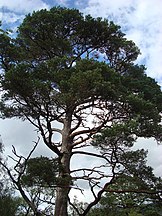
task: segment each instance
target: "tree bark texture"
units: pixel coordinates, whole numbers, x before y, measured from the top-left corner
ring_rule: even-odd
[[[58,186],[56,192],[55,212],[54,216],[67,216],[68,214],[68,195],[70,191],[71,180],[70,173],[70,166],[71,148],[71,142],[69,138],[70,131],[71,127],[71,121],[67,118],[64,123],[64,127],[62,131],[62,140],[61,153],[60,160],[59,175],[59,179]]]

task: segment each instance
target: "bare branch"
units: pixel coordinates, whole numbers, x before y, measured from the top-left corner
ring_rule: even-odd
[[[77,136],[84,134],[89,134],[89,136],[91,136],[96,133],[97,133],[97,129],[99,128],[92,128],[90,129],[91,128],[88,129],[77,131],[71,134],[70,136],[72,139]]]
[[[76,169],[71,171],[71,173],[82,171],[87,171],[92,172],[92,171],[97,173],[101,172],[99,173],[104,173],[101,171],[94,170],[94,167],[93,169],[87,168],[79,168],[81,169]],[[95,168],[96,168],[96,167],[95,166]],[[97,166],[97,168],[98,168],[98,167]],[[74,176],[74,178],[75,178],[75,177]]]
[[[89,54],[98,48],[97,46],[93,48],[92,46],[87,46],[86,48],[82,50],[79,54],[78,53],[74,59],[73,59],[68,67],[69,68],[71,68],[74,62],[81,57],[84,53],[89,52]],[[75,44],[72,45],[75,46]]]
[[[105,160],[109,163],[111,163],[111,162],[108,158],[104,156],[104,154],[99,155],[99,154],[89,152],[79,151],[74,151],[73,150],[72,155],[77,154],[82,154],[94,157],[97,157]]]
[[[62,134],[62,130],[58,128],[52,128],[50,129],[54,132],[58,132],[58,133]],[[42,123],[42,125],[44,128],[48,130],[49,129],[46,125]]]
[[[77,146],[83,143],[84,143],[90,139],[91,139],[91,135],[87,135],[87,136],[88,137],[84,138],[81,136],[80,136],[76,139],[79,141],[74,141],[73,146],[72,144],[72,148]]]
[[[98,183],[97,181],[93,186],[89,180],[89,185],[92,193],[95,199],[97,198],[95,192],[94,193],[94,188]]]
[[[59,156],[61,156],[61,153],[56,145],[52,143],[51,138],[52,135],[50,133],[49,138],[47,141],[46,134],[47,133],[45,133],[40,120],[38,117],[37,119],[39,127],[39,129],[43,138],[45,144],[54,152]]]
[[[69,195],[68,197],[68,201],[69,203],[72,207],[77,213],[78,215],[82,215],[81,214],[78,209],[75,205],[76,204],[73,204],[70,200]]]
[[[78,129],[82,122],[82,120],[81,116],[77,115],[75,112],[74,115],[78,121],[78,122],[75,127],[72,128],[70,132],[71,133],[77,129]]]
[[[115,176],[113,176],[113,177],[110,181],[106,183],[102,189],[97,193],[98,194],[94,196],[97,198],[93,199],[95,200],[91,202],[84,211],[81,215],[82,216],[86,216],[87,214],[93,206],[95,206],[100,200],[102,195],[106,190],[107,187],[112,184],[115,180]]]
[[[107,122],[108,118],[105,118],[100,125],[96,127],[90,128],[83,130],[85,129],[78,131],[77,131],[71,134],[70,136],[73,140],[74,138],[74,137],[84,134],[89,134],[89,136],[91,136],[95,134],[101,130],[101,127],[102,129]]]
[[[16,187],[19,191],[21,195],[30,208],[33,210],[34,214],[38,216],[42,216],[42,215],[34,203],[28,196],[25,192],[23,188],[22,187],[21,182],[21,178],[25,171],[27,164],[28,161],[38,144],[39,140],[39,137],[38,140],[35,144],[33,148],[30,152],[27,158],[21,156],[17,154],[15,147],[13,145],[13,151],[14,155],[19,159],[17,160],[13,159],[15,158],[9,157],[11,158],[16,162],[17,162],[14,168],[14,169],[18,175],[17,180],[15,177],[11,172],[9,168],[8,168],[6,164],[1,161],[0,160],[0,164],[4,167],[8,174],[11,180]],[[22,157],[24,161],[25,160],[22,165],[21,161]],[[17,169],[17,167],[21,168],[22,169]]]
[[[52,128],[52,131],[57,132],[61,134],[62,134],[62,130],[58,128]]]

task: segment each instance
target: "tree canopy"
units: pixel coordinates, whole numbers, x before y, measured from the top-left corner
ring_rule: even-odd
[[[70,9],[59,7],[55,7],[48,10],[44,9],[27,15],[23,22],[19,27],[15,38],[10,37],[7,31],[1,30],[0,37],[0,58],[2,71],[1,76],[2,99],[0,105],[2,119],[16,117],[28,121],[35,126],[40,133],[44,142],[55,154],[58,160],[58,176],[62,183],[56,188],[55,216],[63,216],[67,215],[68,202],[72,204],[68,197],[73,184],[78,185],[77,180],[87,181],[94,199],[83,213],[78,213],[78,215],[86,215],[92,206],[98,203],[103,193],[109,184],[115,182],[120,172],[118,168],[122,161],[123,151],[134,144],[138,137],[143,137],[147,138],[154,137],[157,141],[161,141],[161,121],[162,95],[160,87],[155,80],[147,76],[145,71],[145,67],[134,63],[140,53],[134,42],[126,39],[125,34],[121,31],[120,27],[105,19],[99,18],[94,18],[89,15],[85,16],[76,9]],[[103,163],[100,167],[98,166],[86,168],[71,169],[71,160],[76,155],[94,157],[102,159]],[[86,151],[87,146],[96,147],[99,149],[97,153]],[[55,138],[56,133],[60,135],[60,141],[56,143]],[[36,208],[31,206],[36,215],[41,214]],[[103,178],[108,179],[104,186],[101,182]],[[101,171],[103,167],[107,171],[103,174]],[[56,121],[61,125],[56,128]],[[127,163],[121,165],[126,168]]]

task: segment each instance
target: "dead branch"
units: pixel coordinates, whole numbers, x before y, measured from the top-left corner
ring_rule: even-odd
[[[21,178],[25,171],[27,164],[27,163],[31,156],[38,144],[39,140],[39,137],[38,140],[35,144],[33,148],[30,152],[26,158],[21,156],[17,154],[15,147],[13,145],[13,151],[14,155],[18,158],[18,160],[14,159],[15,163],[16,161],[17,163],[14,167],[14,169],[18,175],[17,179],[16,177],[15,179],[15,175],[11,173],[11,171],[7,166],[6,164],[1,161],[0,162],[0,163],[4,168],[7,172],[11,180],[16,187],[19,191],[21,195],[30,208],[33,210],[34,214],[38,216],[42,216],[42,215],[34,203],[28,196],[25,192],[21,184]],[[22,165],[21,161],[22,157],[25,160]],[[17,167],[21,167],[21,170],[18,170]]]
[[[79,151],[74,151],[70,154],[74,155],[75,154],[81,154],[90,156],[95,157],[97,157],[105,160],[109,163],[111,163],[111,162],[108,158],[104,156],[104,154],[99,155],[99,154],[89,152]]]

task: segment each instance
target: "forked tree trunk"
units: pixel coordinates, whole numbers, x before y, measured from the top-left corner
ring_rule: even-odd
[[[55,211],[55,216],[67,216],[68,214],[68,196],[70,189],[71,182],[70,171],[70,166],[71,148],[71,141],[69,140],[69,136],[71,125],[71,119],[67,118],[64,123],[64,127],[62,131],[62,144],[61,151],[62,155],[60,159],[60,163],[59,180],[60,181],[56,191]]]

